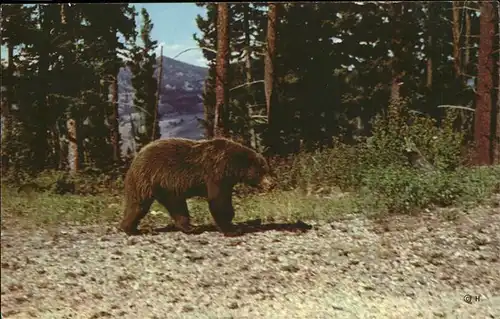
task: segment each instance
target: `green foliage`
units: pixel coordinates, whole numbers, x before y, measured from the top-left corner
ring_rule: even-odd
[[[443,171],[424,173],[409,168],[394,166],[367,170],[363,179],[364,188],[361,194],[365,202],[372,201],[374,209],[397,213],[405,213],[419,211],[424,208],[443,207],[471,202],[477,204],[488,198],[495,191],[500,179],[500,171],[498,167],[494,167],[487,169],[461,169],[453,172]]]
[[[500,179],[498,168],[466,169],[463,154],[470,136],[470,114],[464,116],[461,111],[437,108],[441,104],[474,105],[474,92],[455,76],[450,58],[453,51],[450,21],[451,2],[438,3],[351,3],[280,4],[280,17],[278,26],[276,70],[279,102],[275,107],[279,145],[271,151],[287,155],[272,160],[279,182],[279,191],[265,197],[251,196],[245,203],[249,216],[258,216],[264,210],[283,218],[328,216],[339,211],[385,211],[406,213],[426,208],[467,203],[479,203],[494,192]],[[47,220],[67,219],[98,220],[100,211],[107,212],[108,198],[102,195],[121,191],[125,165],[118,167],[111,165],[112,151],[111,133],[116,127],[117,108],[115,87],[119,69],[124,65],[117,53],[129,55],[136,93],[134,104],[144,120],[145,128],[140,138],[143,145],[151,139],[156,100],[157,85],[154,75],[157,58],[154,53],[157,43],[151,37],[153,24],[146,10],[140,12],[143,22],[139,36],[141,44],[136,46],[135,9],[127,4],[57,4],[59,5],[2,6],[2,41],[15,49],[10,59],[12,70],[2,64],[3,83],[8,93],[4,97],[10,115],[8,119],[9,138],[2,146],[2,159],[9,155],[10,170],[4,176],[8,183],[36,180],[43,184],[62,178],[63,172],[40,172],[47,168],[65,169],[67,146],[66,119],[71,118],[77,121],[77,141],[85,169],[70,179],[77,184],[77,194],[86,196],[53,197],[51,193],[41,195],[37,204],[55,211]],[[232,57],[229,73],[230,107],[225,125],[234,137],[249,144],[267,132],[264,91],[262,83],[267,25],[266,4],[230,4],[230,45]],[[194,36],[210,66],[203,94],[207,137],[212,134],[215,97],[216,3],[198,3],[207,9],[207,17],[197,17],[196,22],[202,34],[200,38]],[[478,17],[465,9],[464,14],[471,14],[471,35],[468,39],[469,64],[463,65],[466,75],[475,74],[479,26]],[[15,210],[16,205],[36,216],[37,210],[12,193],[8,208]],[[392,82],[399,82],[399,102],[388,103],[395,90]],[[247,196],[251,192],[241,187],[236,193]],[[119,209],[112,208],[108,217],[115,218]],[[79,206],[75,215],[68,213],[73,206]],[[347,194],[343,199],[333,199],[337,194]],[[202,211],[195,201],[194,210]],[[243,53],[250,51],[250,59]]]
[[[362,208],[369,211],[384,211],[405,213],[437,206],[447,206],[469,202],[479,203],[498,190],[500,177],[499,167],[472,169],[463,166],[462,150],[465,144],[465,135],[463,131],[456,131],[453,127],[457,114],[454,110],[450,111],[439,126],[436,121],[429,117],[409,113],[404,103],[389,107],[388,115],[379,117],[374,121],[372,136],[364,142],[352,146],[336,141],[333,147],[320,151],[300,153],[287,163],[273,163],[280,182],[280,188],[284,190],[297,188],[307,193],[344,191],[355,193]],[[408,150],[416,150],[426,161],[431,163],[430,167],[421,167],[410,161],[407,154]]]
[[[11,58],[14,68],[13,75],[6,84],[10,94],[6,101],[11,113],[12,122],[11,129],[16,131],[9,142],[13,150],[8,150],[10,161],[19,161],[12,166],[26,166],[33,170],[42,170],[46,168],[65,168],[67,148],[64,141],[68,139],[66,122],[70,117],[76,121],[78,130],[77,135],[79,151],[90,159],[79,164],[108,166],[112,155],[110,141],[110,131],[113,127],[114,109],[117,105],[110,105],[108,95],[109,83],[115,81],[121,62],[116,52],[124,47],[117,37],[117,32],[128,39],[135,26],[129,5],[115,4],[96,5],[88,4],[57,4],[59,5],[9,6],[7,11],[16,8],[8,23],[2,24],[4,40],[15,45],[14,54]],[[18,157],[11,155],[20,154],[20,148],[25,148],[22,152],[30,155]]]
[[[401,165],[409,162],[405,154],[409,150],[418,152],[438,169],[454,169],[461,164],[461,156],[465,141],[465,132],[461,130],[455,130],[453,124],[456,119],[457,113],[452,110],[448,112],[446,117],[439,126],[436,120],[430,117],[408,112],[407,104],[402,100],[399,104],[390,106],[388,115],[376,117],[373,124],[373,135],[370,139],[364,161],[373,166],[382,166],[397,163]]]
[[[410,110],[427,114],[439,123],[445,116],[443,110],[435,106],[442,104],[466,105],[474,100],[471,89],[456,81],[453,71],[453,62],[448,59],[453,50],[451,28],[449,21],[451,1],[440,5],[432,3],[407,3],[387,4],[375,3],[281,4],[277,46],[277,67],[279,103],[275,107],[276,117],[280,119],[277,130],[281,143],[275,153],[296,153],[300,145],[309,151],[332,146],[332,137],[340,137],[345,143],[350,143],[362,136],[370,135],[374,118],[379,114],[386,112],[393,78],[397,76],[401,82],[400,93]],[[234,58],[231,64],[231,88],[247,82],[245,60],[243,54],[245,47],[245,13],[250,12],[252,67],[253,80],[263,80],[263,59],[267,22],[266,12],[262,9],[265,5],[230,5],[231,15],[231,50]],[[255,115],[265,115],[265,102],[263,84],[251,85],[251,93],[241,89],[232,90],[229,123],[224,124],[237,136],[248,137],[252,128],[262,135],[267,129],[267,124],[257,125],[248,118],[248,111],[253,105]],[[215,23],[216,19],[216,8],[213,4],[199,3],[207,8],[207,17],[197,17],[197,23],[202,35],[198,42],[200,47],[215,49],[216,41]],[[210,129],[214,103],[214,78],[212,72],[207,80],[204,101],[206,113],[205,126]],[[470,37],[469,65],[463,66],[472,70],[477,54],[477,38]],[[478,34],[478,18],[471,15],[471,34]],[[203,50],[204,56],[213,63],[215,57],[214,52]],[[432,75],[430,81],[426,76],[429,59],[432,59]],[[470,136],[470,128],[464,133]]]
[[[263,60],[262,55],[265,36],[264,27],[267,22],[265,14],[261,9],[261,5],[244,3],[246,4],[233,4],[229,6],[230,16],[230,41],[231,63],[229,67],[228,85],[230,89],[229,108],[227,116],[228,122],[224,124],[230,134],[247,145],[251,145],[251,130],[257,130],[256,135],[260,135],[266,126],[256,124],[249,114],[260,115],[265,114],[264,93],[262,83],[256,83],[252,85],[246,86],[249,72],[251,78],[261,79],[263,75]],[[202,122],[206,132],[206,137],[211,137],[213,133],[213,119],[215,107],[215,53],[217,41],[216,25],[217,13],[216,5],[211,3],[199,3],[198,6],[205,6],[207,11],[207,18],[197,16],[196,23],[202,34],[201,39],[196,35],[192,36],[202,50],[204,56],[209,62],[209,74],[206,80],[203,95],[205,118]],[[250,68],[247,67],[246,55],[247,49],[250,53]]]

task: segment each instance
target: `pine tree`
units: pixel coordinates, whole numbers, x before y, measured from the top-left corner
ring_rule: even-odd
[[[232,4],[228,6],[229,18],[229,31],[231,40],[229,46],[230,57],[231,62],[228,67],[229,103],[231,107],[227,112],[224,125],[229,135],[245,143],[258,148],[259,141],[258,137],[265,126],[259,122],[260,117],[265,117],[265,102],[263,86],[263,49],[265,34],[264,27],[267,23],[264,12],[260,9],[264,5],[252,4]],[[204,56],[209,62],[209,73],[204,85],[203,101],[205,113],[205,119],[201,121],[206,131],[205,135],[209,138],[213,136],[213,125],[215,110],[215,86],[216,64],[215,66],[217,35],[216,29],[217,5],[209,3],[198,3],[199,6],[205,6],[207,10],[207,18],[198,16],[196,20],[199,28],[203,35],[201,38],[193,36],[202,50]],[[248,74],[253,79],[249,80]]]
[[[135,11],[134,7],[127,4],[81,4],[84,11],[84,15],[89,25],[89,32],[88,36],[94,35],[94,40],[91,45],[92,56],[97,58],[96,65],[98,68],[97,72],[102,80],[100,89],[102,102],[107,104],[105,108],[105,120],[107,131],[106,135],[109,141],[111,154],[106,157],[116,164],[120,162],[120,139],[118,127],[118,74],[121,67],[123,67],[123,60],[117,55],[125,49],[125,43],[121,42],[117,36],[119,33],[127,41],[131,39],[135,34]]]
[[[139,140],[141,145],[144,145],[151,141],[153,129],[153,125],[157,125],[155,132],[159,132],[158,123],[155,123],[156,104],[157,82],[154,77],[155,69],[157,65],[157,60],[164,58],[162,56],[157,59],[155,51],[157,47],[157,41],[151,40],[151,32],[154,26],[146,9],[142,8],[141,12],[142,22],[140,37],[142,45],[134,45],[131,50],[131,57],[132,61],[131,68],[133,74],[132,83],[135,91],[134,104],[135,110],[141,115],[143,128],[139,133]],[[159,137],[157,133],[154,139]]]
[[[6,91],[2,98],[2,109],[1,107],[3,121],[2,124],[2,154],[1,158],[2,169],[8,169],[10,158],[9,153],[14,153],[12,140],[13,118],[11,114],[12,106],[15,102],[17,82],[15,73],[16,71],[14,49],[26,40],[26,23],[30,18],[31,10],[22,5],[14,4],[9,5],[5,5],[1,7],[1,24],[2,44],[6,44],[7,48],[7,63],[6,68],[2,63],[2,75],[1,82]]]
[[[215,77],[216,75],[215,64],[217,36],[216,24],[217,16],[217,8],[216,4],[210,3],[197,3],[197,6],[205,6],[207,11],[207,18],[205,19],[199,15],[196,18],[196,22],[198,27],[203,34],[202,38],[198,38],[197,34],[193,34],[193,38],[198,44],[202,51],[204,57],[208,62],[208,75],[204,82],[203,101],[204,113],[205,117],[201,122],[205,130],[205,136],[209,139],[213,137],[215,101]]]

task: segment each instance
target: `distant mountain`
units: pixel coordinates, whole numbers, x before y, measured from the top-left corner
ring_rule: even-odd
[[[173,137],[181,137],[195,139],[199,139],[203,137],[202,129],[199,127],[197,118],[204,118],[202,98],[203,86],[204,81],[208,74],[208,69],[179,61],[167,57],[163,57],[162,86],[160,92],[159,117],[159,125],[162,138]],[[118,89],[119,95],[119,102],[120,130],[123,142],[122,149],[125,152],[127,148],[133,148],[133,143],[131,127],[131,119],[137,128],[140,124],[140,120],[139,115],[134,110],[133,104],[135,91],[132,85],[132,71],[127,67],[122,67],[118,75],[119,85]],[[154,77],[157,78],[159,70],[160,58],[157,58],[157,67],[154,73]]]
[[[194,113],[203,112],[202,100],[203,84],[205,79],[208,74],[208,69],[179,61],[167,57],[163,57],[163,68],[161,93],[159,111],[160,117],[173,113],[187,114]],[[133,109],[134,89],[132,85],[132,71],[127,67],[122,67],[118,75],[119,83],[119,114],[125,116],[131,113]],[[154,73],[154,77],[157,78],[159,70],[160,58],[157,58],[157,67]]]

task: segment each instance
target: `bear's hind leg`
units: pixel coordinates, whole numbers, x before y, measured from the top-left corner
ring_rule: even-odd
[[[167,209],[170,215],[174,221],[176,227],[180,229],[183,232],[189,234],[193,234],[198,232],[198,229],[192,225],[191,225],[189,212],[186,200],[185,198],[174,196],[169,194],[162,190],[163,191],[158,191],[155,195],[156,200]]]
[[[131,235],[139,233],[138,226],[142,218],[146,216],[153,202],[153,199],[147,199],[137,203],[127,203],[127,205],[124,213],[124,217],[121,223],[121,229],[129,235]]]

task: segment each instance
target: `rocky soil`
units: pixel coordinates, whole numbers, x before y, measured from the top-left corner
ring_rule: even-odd
[[[4,318],[419,318],[500,318],[500,208],[483,207],[465,212],[449,210],[376,220],[360,216],[346,217],[332,223],[312,223],[312,229],[305,231],[270,230],[253,232],[262,228],[248,226],[246,234],[240,237],[225,237],[216,232],[206,232],[200,235],[186,235],[179,232],[159,232],[130,237],[116,231],[113,226],[67,227],[34,230],[16,227],[3,219],[1,235],[1,308]],[[465,295],[471,295],[471,301],[463,300]]]

